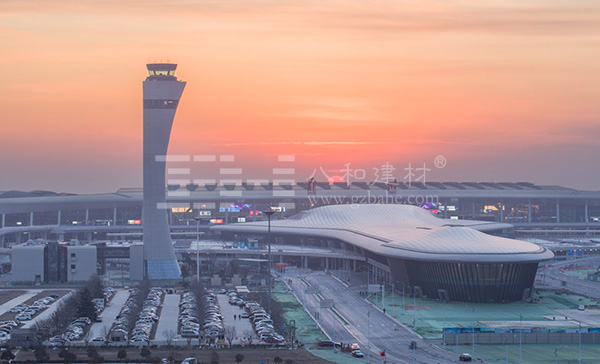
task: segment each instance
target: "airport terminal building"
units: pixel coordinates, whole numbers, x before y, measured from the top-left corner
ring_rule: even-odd
[[[459,221],[435,217],[429,212],[419,207],[404,205],[367,205],[338,205],[322,207],[307,211],[287,219],[272,222],[271,233],[275,242],[304,246],[324,247],[364,257],[368,265],[377,267],[381,278],[378,283],[393,284],[397,287],[406,286],[420,295],[445,300],[473,302],[508,302],[529,298],[539,262],[552,259],[554,254],[545,248],[526,242],[492,235],[510,227],[505,224],[477,221]],[[228,239],[246,240],[265,235],[269,226],[264,222],[222,225],[213,227]]]

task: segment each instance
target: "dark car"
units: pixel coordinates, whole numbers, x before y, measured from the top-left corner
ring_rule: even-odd
[[[319,344],[320,348],[321,347],[333,348],[334,346],[334,342],[329,340],[321,340]]]
[[[464,362],[470,361],[468,362],[472,361],[472,358],[470,354],[464,353],[459,356],[459,360],[462,361],[466,361]]]
[[[364,356],[364,354],[359,350],[356,350],[352,351],[352,356],[358,358],[363,358]]]

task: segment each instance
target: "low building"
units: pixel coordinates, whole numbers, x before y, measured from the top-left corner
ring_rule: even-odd
[[[12,247],[11,251],[12,281],[17,284],[31,284],[77,282],[87,281],[93,275],[97,274],[97,247],[92,245],[83,245],[60,242],[29,242]]]

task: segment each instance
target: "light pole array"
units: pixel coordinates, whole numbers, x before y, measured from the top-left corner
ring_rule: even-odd
[[[200,282],[200,268],[199,253],[199,249],[200,231],[199,230],[200,218],[199,216],[194,218],[196,221],[196,269],[197,283],[199,286]]]
[[[368,342],[367,355],[367,363],[370,364],[370,326],[370,311],[371,313],[370,307],[367,313],[368,319],[368,333],[367,338]]]
[[[579,358],[578,363],[581,364],[581,355],[582,357],[581,346],[582,342],[581,341],[581,323],[580,321],[578,322],[579,326]]]
[[[271,265],[272,261],[271,252],[271,216],[276,212],[272,210],[264,211],[268,218],[268,233],[267,237],[268,245],[268,301],[267,306],[269,314],[271,314],[271,306],[272,288]]]
[[[522,364],[522,316],[523,315],[519,314],[520,320],[519,338],[520,345],[519,350],[519,363]]]

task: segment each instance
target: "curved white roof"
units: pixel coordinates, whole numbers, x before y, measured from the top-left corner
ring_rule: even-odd
[[[552,258],[553,254],[545,248],[531,243],[489,235],[481,232],[511,227],[511,225],[478,221],[440,219],[423,209],[415,206],[403,205],[359,204],[361,205],[334,205],[321,207],[301,213],[285,220],[272,220],[272,233],[307,235],[334,238],[344,241],[385,256],[422,260],[459,261],[539,261]],[[266,221],[219,226],[213,228],[221,231],[266,233]]]

